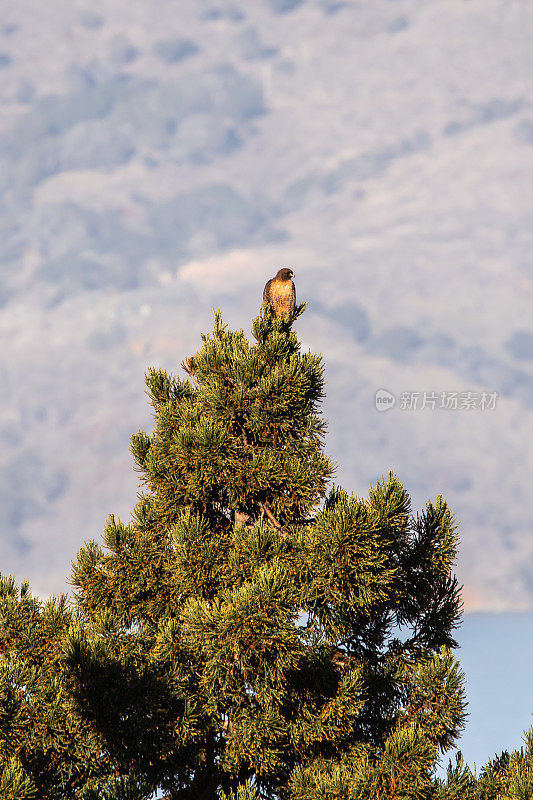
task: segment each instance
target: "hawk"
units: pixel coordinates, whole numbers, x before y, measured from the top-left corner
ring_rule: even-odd
[[[277,273],[275,277],[269,280],[265,286],[263,294],[263,302],[268,302],[276,316],[280,316],[289,314],[292,319],[295,311],[296,299],[295,286],[292,280],[294,274],[293,271],[287,268],[282,268]]]

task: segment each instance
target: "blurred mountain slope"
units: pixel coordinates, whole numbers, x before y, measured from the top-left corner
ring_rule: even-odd
[[[103,0],[89,4],[24,0],[5,11],[0,29],[0,374],[4,391],[0,411],[1,571],[28,578],[43,595],[63,588],[71,560],[84,539],[100,536],[107,513],[130,514],[138,483],[128,451],[128,434],[151,425],[142,376],[152,363],[177,371],[183,357],[195,351],[218,306],[231,326],[249,330],[265,281],[286,263],[295,270],[298,297],[310,302],[297,327],[305,346],[323,353],[327,369],[328,452],[339,462],[337,481],[363,495],[375,478],[395,468],[418,507],[442,491],[461,523],[462,543],[459,571],[469,609],[533,608],[533,538],[526,508],[533,460],[533,267],[532,263],[533,155],[533,16],[526,0],[377,0],[373,3],[296,0],[169,2]],[[402,392],[454,392],[498,392],[496,409],[400,409]],[[373,398],[380,387],[397,395],[395,409],[378,415]]]

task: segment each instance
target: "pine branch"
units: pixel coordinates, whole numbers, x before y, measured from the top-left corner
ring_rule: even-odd
[[[284,534],[284,538],[290,533],[276,518],[270,509],[268,504],[260,501],[259,506],[264,513],[268,518],[270,522],[274,525],[274,527]]]

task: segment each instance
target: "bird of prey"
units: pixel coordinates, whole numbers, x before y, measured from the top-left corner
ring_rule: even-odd
[[[265,286],[263,294],[263,302],[268,302],[276,316],[280,316],[289,314],[292,319],[295,311],[296,301],[295,285],[292,279],[294,273],[289,268],[282,268],[277,273],[275,277],[269,280]]]

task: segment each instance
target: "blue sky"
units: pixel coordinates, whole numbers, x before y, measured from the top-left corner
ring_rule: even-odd
[[[456,653],[466,677],[466,689],[469,716],[465,730],[458,745],[470,767],[477,766],[477,773],[487,761],[505,750],[510,752],[523,746],[523,732],[533,725],[533,687],[531,681],[531,664],[533,660],[533,614],[496,614],[474,613],[465,616],[457,635],[460,648]]]

